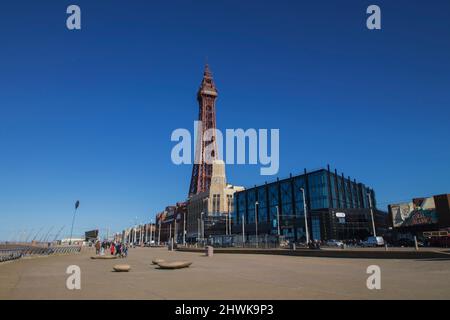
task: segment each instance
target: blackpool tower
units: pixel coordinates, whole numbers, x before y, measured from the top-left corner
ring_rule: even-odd
[[[199,105],[199,124],[197,130],[195,153],[195,161],[193,167],[189,191],[189,196],[195,195],[202,192],[208,191],[211,183],[212,169],[212,161],[217,158],[217,146],[215,137],[216,121],[215,102],[218,95],[209,66],[206,64],[202,81],[197,94],[197,98]]]

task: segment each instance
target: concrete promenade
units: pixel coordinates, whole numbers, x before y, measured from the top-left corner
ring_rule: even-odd
[[[446,259],[399,260],[395,259],[350,259],[248,254],[233,254],[221,253],[209,258],[198,252],[170,252],[165,248],[138,248],[130,250],[128,259],[102,260],[90,260],[93,250],[86,250],[80,254],[29,258],[0,264],[0,299],[450,299],[450,260]],[[152,258],[160,258],[168,260],[189,260],[194,263],[190,268],[177,270],[158,270],[151,263]],[[78,265],[81,269],[81,290],[67,290],[66,285],[66,268],[70,265]],[[381,290],[368,290],[366,286],[367,277],[366,270],[369,265],[378,265],[381,269]],[[129,273],[112,273],[112,265],[126,263],[131,265],[132,269]]]

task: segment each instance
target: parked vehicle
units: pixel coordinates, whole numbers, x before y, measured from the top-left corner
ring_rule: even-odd
[[[335,239],[331,239],[326,242],[326,243],[327,246],[332,247],[343,247],[344,245],[345,244],[341,241]]]
[[[414,240],[409,239],[405,238],[401,238],[403,239],[399,239],[396,243],[397,246],[404,247],[415,247],[415,243]],[[418,248],[419,247],[424,247],[424,243],[420,241],[417,241]]]
[[[375,237],[371,236],[373,237],[370,237],[366,240],[362,242],[362,246],[365,247],[371,247],[384,246],[385,243],[383,237],[379,236]]]

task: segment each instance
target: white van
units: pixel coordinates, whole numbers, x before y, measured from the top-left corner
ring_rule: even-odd
[[[362,242],[362,246],[365,247],[371,247],[384,246],[385,243],[383,237],[379,236],[375,237],[371,236],[373,237],[370,237],[365,241]]]

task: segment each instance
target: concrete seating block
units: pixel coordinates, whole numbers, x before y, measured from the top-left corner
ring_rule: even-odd
[[[107,255],[102,256],[98,255],[100,256],[91,256],[91,259],[107,259],[105,260],[111,259],[115,259],[118,257],[114,256],[105,256]]]
[[[127,272],[132,268],[128,265],[123,264],[121,265],[116,265],[113,267],[114,271],[119,272]]]
[[[193,262],[187,261],[183,261],[165,262],[166,261],[158,263],[159,268],[162,269],[178,269],[185,268],[189,267],[192,263]]]
[[[158,264],[163,262],[166,260],[160,259],[153,259],[152,262],[153,265],[158,265]]]

